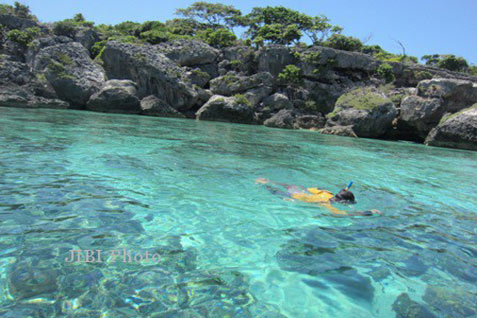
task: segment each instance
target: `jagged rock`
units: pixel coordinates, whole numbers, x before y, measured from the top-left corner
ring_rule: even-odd
[[[292,110],[288,109],[282,109],[277,113],[270,118],[266,120],[265,119],[264,125],[268,127],[274,127],[279,128],[292,129],[293,127],[294,119],[294,115]]]
[[[351,88],[357,86],[353,83],[325,83],[307,80],[305,80],[303,85],[308,93],[302,100],[313,100],[316,104],[317,107],[316,110],[325,114],[330,113],[334,108],[336,102],[340,96],[341,96]]]
[[[188,66],[206,64],[215,62],[219,54],[218,50],[201,41],[195,40],[178,39],[162,43],[157,45],[157,50],[175,62],[182,66]]]
[[[102,56],[103,63],[109,79],[130,79],[137,83],[138,87],[138,95],[142,97],[150,95],[154,95],[168,103],[172,107],[176,109],[188,109],[194,105],[197,99],[197,92],[189,85],[182,80],[185,76],[184,71],[180,68],[171,60],[161,53],[161,51],[158,46],[128,44],[112,41],[106,43]]]
[[[240,123],[253,123],[253,118],[254,109],[248,100],[239,100],[234,97],[227,97],[219,95],[215,95],[210,98],[208,102],[199,109],[196,113],[196,119],[203,120],[222,121]]]
[[[49,83],[52,85],[56,93],[60,99],[70,102],[72,105],[85,106],[91,95],[98,91],[103,84],[105,75],[101,67],[92,61],[86,48],[77,42],[69,42],[61,37],[56,37],[39,41],[38,44],[29,54],[28,61],[33,70],[37,73],[44,74]]]
[[[290,64],[294,64],[296,62],[296,58],[292,54],[289,47],[284,45],[270,45],[260,49],[257,55],[258,63],[258,72],[267,72],[271,74],[275,77],[282,71],[284,67]]]
[[[446,116],[442,119],[438,126],[431,130],[425,141],[427,145],[435,146],[456,148],[473,150],[477,150],[477,103],[471,107],[454,114]]]
[[[255,74],[251,76],[242,76],[229,72],[227,75],[216,78],[210,81],[210,88],[213,93],[219,95],[230,96],[235,94],[244,92],[251,89],[263,86],[273,86],[273,78],[270,73],[264,72]]]
[[[297,129],[308,129],[317,130],[324,127],[326,121],[325,117],[320,114],[316,115],[301,115],[296,117],[295,119],[294,128]]]
[[[270,94],[273,90],[273,88],[269,86],[260,86],[262,87],[254,88],[245,92],[244,95],[254,107],[258,105],[263,99],[270,95]]]
[[[129,80],[110,80],[105,82],[100,91],[92,95],[86,107],[89,110],[105,112],[124,113],[141,113],[140,101],[137,96],[137,91],[136,84]]]
[[[419,96],[430,98],[438,98],[442,100],[446,112],[456,112],[477,103],[477,84],[469,81],[445,78],[436,78],[419,82],[417,87]]]
[[[319,130],[320,133],[325,134],[342,136],[353,137],[357,138],[358,137],[354,131],[353,130],[352,126],[348,126],[340,126],[326,127],[322,129]]]
[[[4,26],[8,29],[22,29],[34,27],[38,27],[44,29],[45,27],[41,25],[37,22],[33,20],[30,19],[20,18],[13,15],[4,14],[0,14],[0,25]]]
[[[24,63],[14,60],[11,56],[1,54],[0,57],[0,83],[6,83],[4,84],[13,83],[20,85],[24,85],[32,81],[34,78],[33,74],[29,71],[29,67]]]
[[[153,95],[151,95],[141,99],[140,106],[142,110],[142,114],[152,116],[167,117],[171,117],[184,118],[185,116],[173,108],[164,101],[160,99]]]
[[[235,46],[233,47],[228,47],[223,49],[223,53],[224,59],[221,63],[223,63],[222,66],[226,71],[235,71],[250,74],[254,72],[256,68],[255,63],[255,52],[253,48],[249,46]]]
[[[75,37],[75,41],[79,42],[80,43],[89,51],[94,44],[100,40],[100,37],[97,31],[92,28],[81,27],[76,29],[74,37]]]
[[[262,105],[263,108],[268,110],[272,112],[278,111],[282,109],[289,109],[293,107],[292,103],[290,101],[286,95],[280,93],[276,93],[264,99]]]
[[[414,134],[423,139],[427,136],[431,129],[436,126],[441,118],[445,114],[445,109],[441,102],[441,100],[437,98],[425,98],[417,96],[408,96],[401,101],[400,116],[398,123],[399,130],[405,130],[414,132]]]
[[[316,74],[317,66],[328,66],[333,68],[355,70],[366,72],[373,72],[378,68],[379,63],[369,55],[361,53],[338,50],[332,48],[315,46],[301,52],[300,53],[302,63],[301,64],[304,70],[305,75],[313,77],[317,76]]]
[[[196,85],[202,88],[208,83],[211,78],[211,77],[208,73],[204,72],[197,68],[186,73],[186,75],[191,83],[191,84]]]
[[[334,111],[328,115],[327,126],[346,126],[351,125],[355,133],[360,137],[380,137],[387,133],[392,127],[392,123],[397,115],[397,111],[391,100],[378,90],[369,87],[357,89],[343,95],[337,100]]]
[[[399,296],[393,304],[392,307],[393,311],[396,312],[396,318],[435,318],[436,316],[431,312],[423,305],[415,301],[411,300],[407,293],[403,293],[399,295]]]
[[[39,96],[35,96],[28,86],[21,86],[17,85],[13,84],[0,85],[0,106],[14,107],[25,108],[48,108],[65,109],[70,107],[70,104],[64,101],[57,99],[50,99]]]

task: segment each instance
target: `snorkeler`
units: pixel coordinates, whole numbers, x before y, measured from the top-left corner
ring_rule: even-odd
[[[350,182],[347,187],[338,192],[335,196],[331,191],[314,188],[306,188],[302,186],[291,185],[282,183],[277,183],[264,178],[257,178],[256,183],[264,184],[272,194],[283,196],[285,200],[298,200],[310,203],[318,203],[326,208],[334,214],[353,216],[371,216],[375,214],[383,215],[379,210],[370,210],[350,213],[338,209],[332,206],[331,203],[335,202],[347,204],[355,204],[355,199],[354,194],[349,190],[353,183],[354,182]],[[286,192],[276,187],[272,186],[268,184],[284,187]]]

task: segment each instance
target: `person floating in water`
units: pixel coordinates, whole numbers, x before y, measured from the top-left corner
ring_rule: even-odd
[[[323,206],[333,213],[338,215],[361,216],[371,216],[375,214],[383,215],[379,210],[371,210],[349,213],[332,206],[333,202],[348,204],[355,204],[355,199],[354,194],[348,189],[352,186],[352,182],[344,189],[340,190],[335,196],[331,191],[314,188],[306,188],[302,186],[291,185],[283,183],[274,182],[264,178],[257,178],[256,183],[264,184],[272,194],[283,196],[286,200],[297,200],[310,203],[317,203]],[[284,187],[286,191],[283,191],[276,186]]]

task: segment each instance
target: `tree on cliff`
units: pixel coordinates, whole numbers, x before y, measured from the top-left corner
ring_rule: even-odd
[[[180,9],[176,10],[176,14],[198,21],[198,22],[208,24],[210,28],[214,29],[226,27],[230,30],[239,24],[240,19],[242,15],[241,11],[230,5],[225,5],[218,3],[196,2],[184,9]]]
[[[434,66],[452,71],[461,72],[467,71],[469,67],[468,62],[464,58],[460,57],[456,57],[455,55],[449,54],[442,55],[438,54],[431,55],[425,55],[421,58],[425,61],[426,65]]]

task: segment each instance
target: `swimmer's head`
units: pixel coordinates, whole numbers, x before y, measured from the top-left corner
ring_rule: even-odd
[[[355,199],[354,195],[351,191],[343,189],[337,194],[333,197],[333,200],[337,202],[350,203],[355,203]]]

